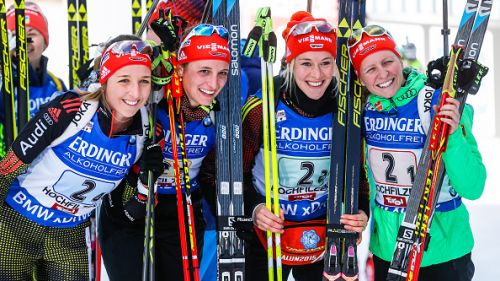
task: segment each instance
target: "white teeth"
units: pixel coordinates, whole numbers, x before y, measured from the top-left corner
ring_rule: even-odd
[[[388,81],[383,83],[378,84],[377,86],[381,88],[386,88],[388,87],[393,83],[394,79],[392,79]]]
[[[311,86],[316,87],[320,86],[324,83],[321,81],[317,82],[313,82],[309,81],[307,83]]]
[[[200,88],[200,91],[204,93],[209,95],[213,95],[215,92],[216,91],[212,91]]]
[[[127,105],[134,106],[138,104],[138,100],[134,101],[127,100],[123,100]]]

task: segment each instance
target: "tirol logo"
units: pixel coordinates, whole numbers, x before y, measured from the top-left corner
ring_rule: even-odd
[[[319,236],[315,231],[316,230],[310,229],[312,230],[307,230],[303,231],[302,236],[300,239],[301,244],[304,246],[304,249],[309,250],[317,248],[318,245],[320,241],[320,237]]]
[[[406,199],[405,197],[396,196],[384,195],[384,205],[394,207],[406,207],[407,204]]]

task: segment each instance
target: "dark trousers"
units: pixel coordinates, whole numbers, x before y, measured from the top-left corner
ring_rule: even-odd
[[[264,248],[259,242],[256,236],[250,242],[246,242],[245,252],[245,257],[246,261],[245,266],[245,281],[261,281],[268,280],[267,253]],[[288,280],[288,276],[291,274],[296,281],[301,281],[322,280],[323,266],[324,265],[323,260],[312,264],[296,266],[283,265],[282,270],[282,280]],[[275,265],[274,270],[276,277],[276,267]]]
[[[88,249],[86,243],[86,229],[88,225],[87,221],[74,227],[66,228],[49,227],[41,225],[24,217],[5,204],[0,207],[0,281],[25,281],[34,280],[43,281],[47,280],[56,281],[89,281]]]
[[[419,281],[471,281],[475,270],[474,265],[471,259],[471,255],[470,253],[464,256],[442,263],[424,267],[421,267],[419,271]],[[390,263],[379,258],[374,255],[373,258],[375,270],[375,281],[385,281],[387,277],[387,273],[390,265]]]
[[[140,281],[142,272],[145,229],[144,224],[131,226],[120,223],[116,223],[110,219],[104,210],[100,212],[99,236],[99,240],[101,244],[103,261],[111,281]],[[162,280],[183,281],[182,255],[177,221],[167,226],[160,224],[157,220],[155,235],[155,272],[156,280]],[[198,257],[200,264],[202,254],[203,244],[204,222],[197,219],[195,222]],[[195,209],[194,214],[194,218],[202,218],[201,211]]]

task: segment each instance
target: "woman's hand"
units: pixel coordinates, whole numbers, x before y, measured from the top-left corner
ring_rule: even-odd
[[[284,211],[280,208],[280,217],[278,217],[271,212],[271,211],[266,208],[265,204],[259,204],[254,211],[254,216],[253,220],[255,225],[261,230],[265,231],[269,230],[276,233],[284,233]]]
[[[449,125],[450,127],[449,134],[451,134],[455,132],[455,131],[458,127],[461,116],[459,112],[460,102],[454,98],[450,97],[446,99],[446,103],[442,106],[441,110],[439,110],[437,105],[434,106],[434,110],[438,113],[436,114],[441,117],[441,121]]]
[[[343,224],[345,229],[351,231],[353,231],[359,233],[358,239],[357,242],[358,246],[361,242],[362,238],[362,233],[365,229],[367,227],[368,221],[368,217],[364,211],[360,209],[358,214],[345,214],[341,216],[340,223]]]

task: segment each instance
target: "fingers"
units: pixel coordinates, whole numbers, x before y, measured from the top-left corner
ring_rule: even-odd
[[[437,114],[441,117],[441,121],[449,125],[450,127],[450,134],[452,134],[457,128],[460,121],[461,116],[459,112],[460,102],[457,100],[453,98],[447,98],[445,103],[441,108]]]
[[[254,222],[257,227],[262,230],[265,231],[269,230],[273,232],[284,233],[283,224],[284,223],[283,216],[283,210],[280,210],[280,214],[281,218],[274,215],[271,211],[267,209],[265,205],[257,206],[257,210],[255,212],[255,220]]]
[[[361,210],[360,210],[358,214],[345,214],[341,216],[341,221],[340,219],[341,224],[343,224],[345,229],[348,230],[357,232],[361,233],[366,227],[368,223],[368,218],[365,212]]]

